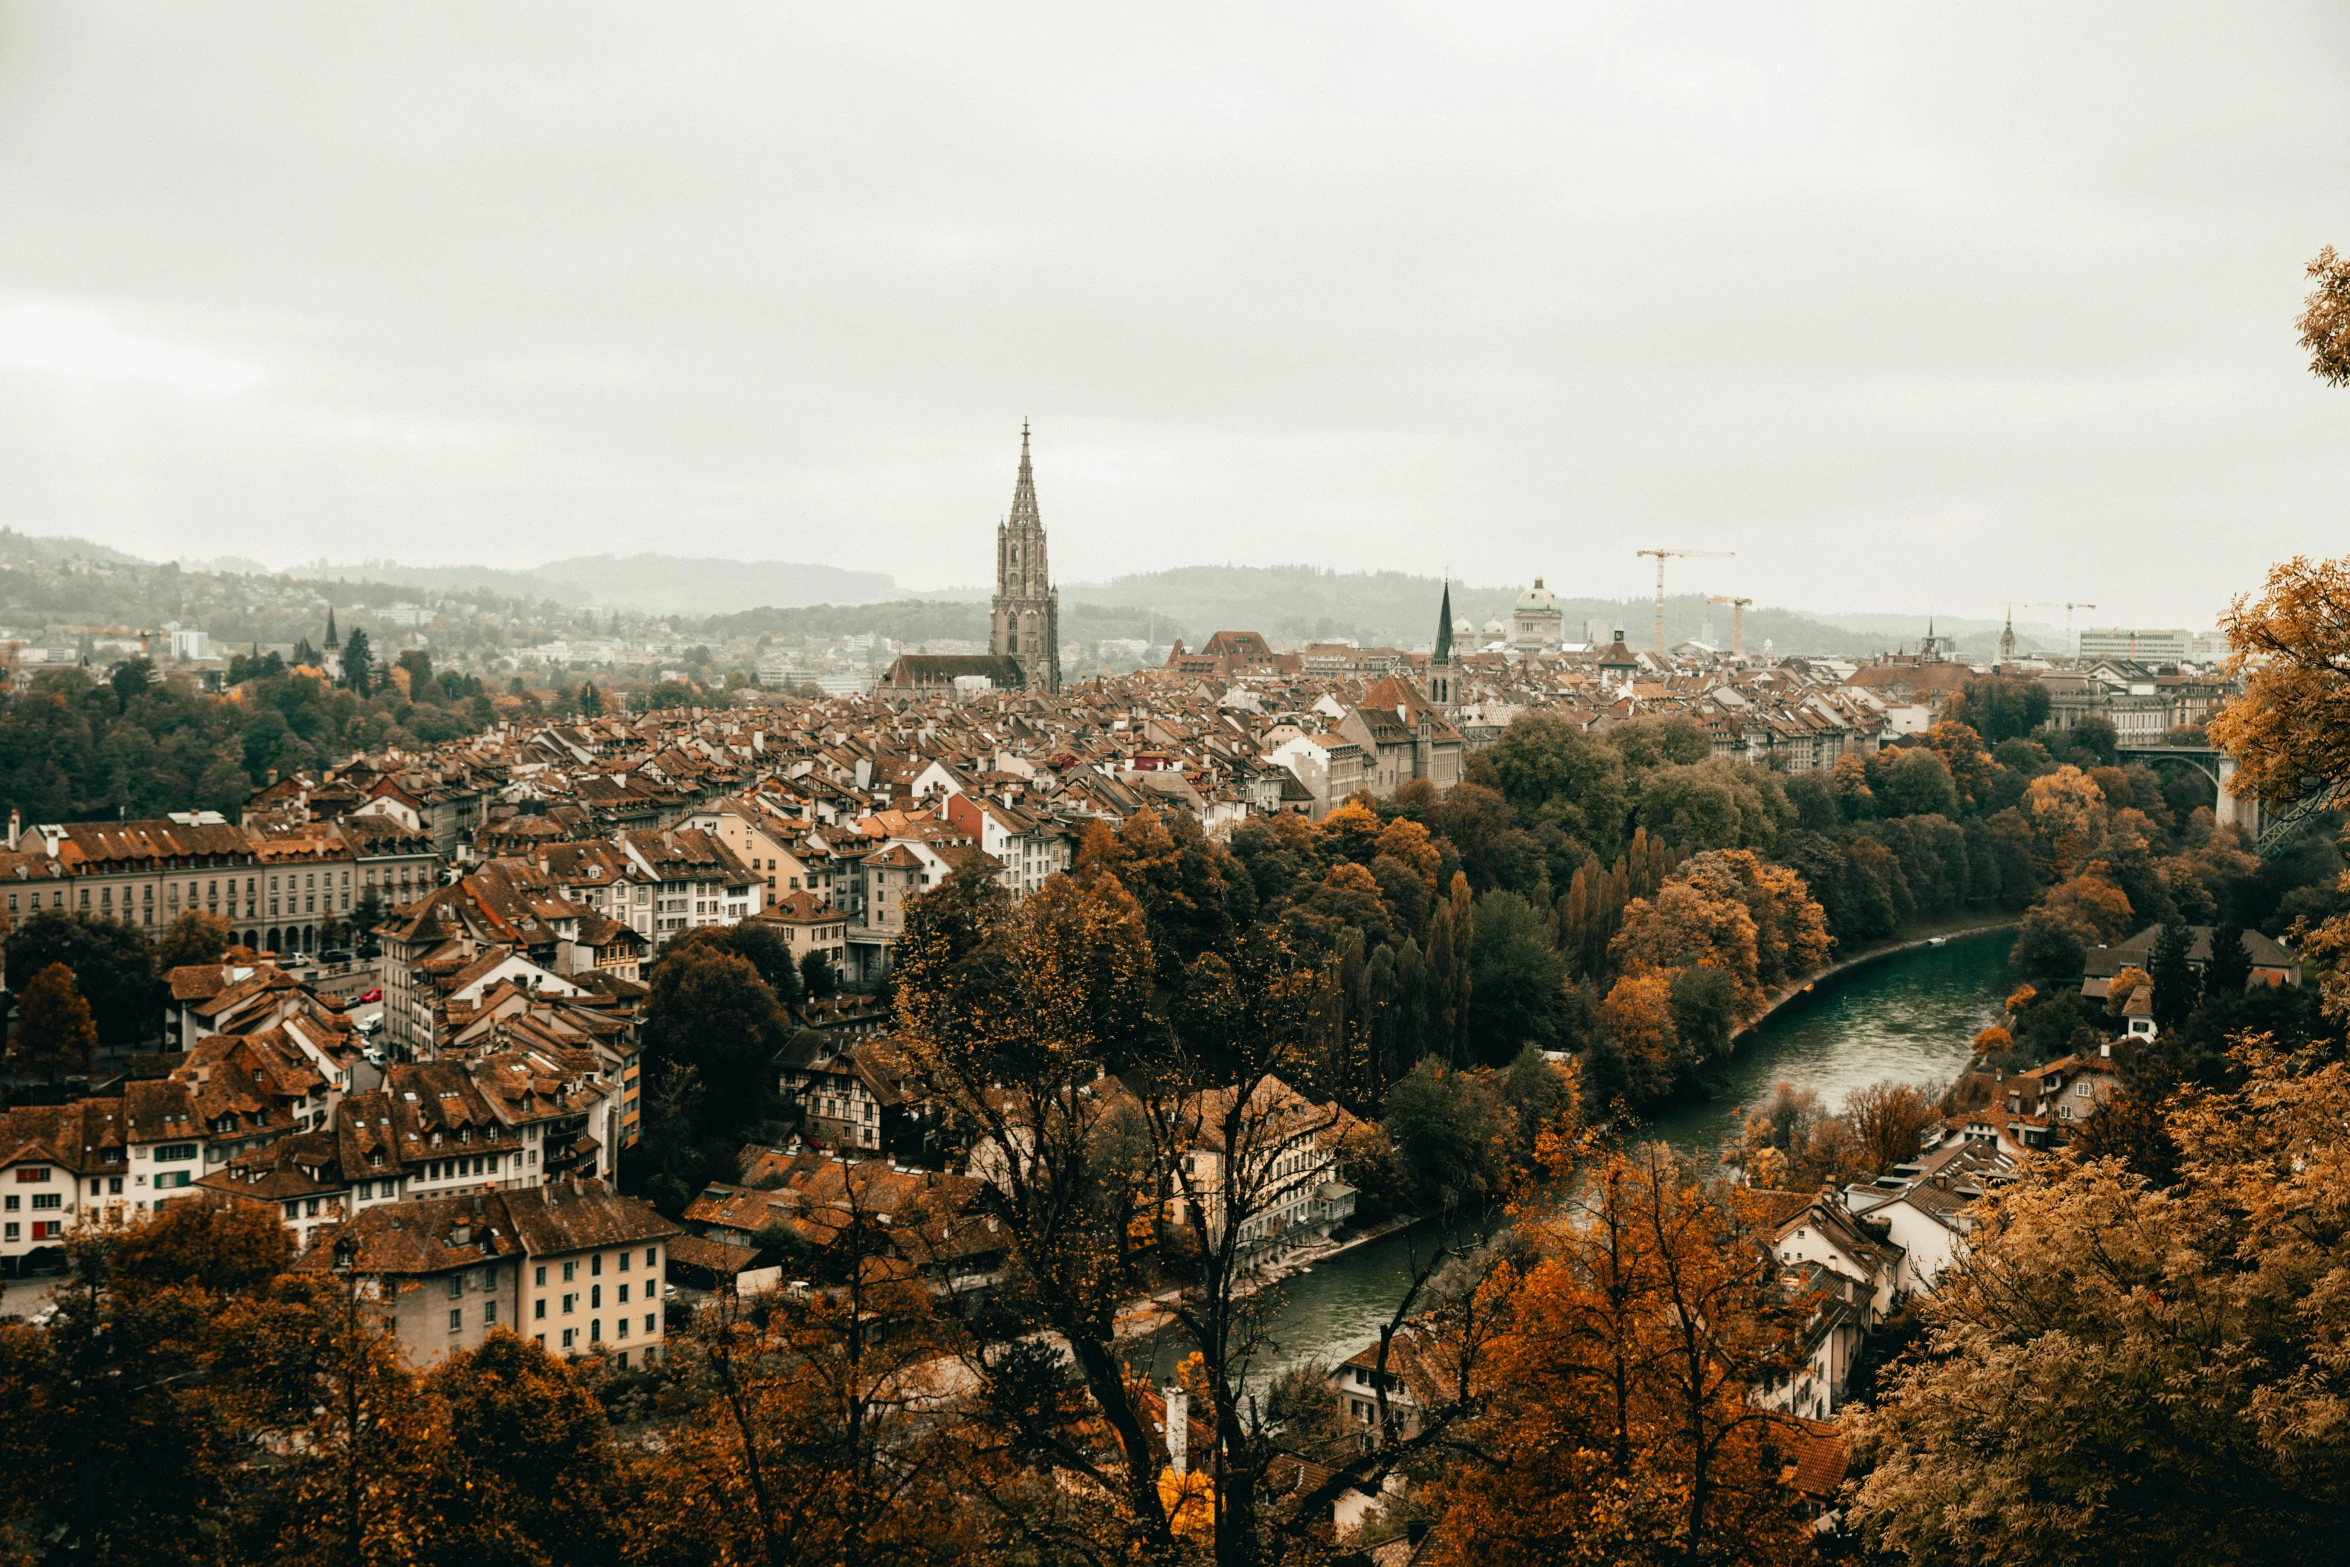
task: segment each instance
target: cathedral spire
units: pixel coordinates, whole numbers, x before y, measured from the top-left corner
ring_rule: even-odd
[[[1453,629],[1453,617],[1449,595],[1449,577],[1444,586],[1440,610],[1440,622],[1434,646],[1433,659],[1438,662],[1449,662],[1452,651]]]
[[[1035,493],[1030,447],[1030,433],[1028,421],[1023,419],[1022,447],[1009,525],[1015,528],[1042,526]]]
[[[340,644],[337,633],[336,624],[333,608],[330,604],[325,636],[325,645],[328,650],[339,650]]]

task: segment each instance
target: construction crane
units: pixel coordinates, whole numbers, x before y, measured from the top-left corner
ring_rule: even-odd
[[[1638,550],[1637,556],[1654,556],[1657,561],[1657,582],[1654,630],[1655,652],[1661,658],[1664,652],[1664,611],[1665,565],[1667,558],[1726,557],[1735,555],[1735,551],[1696,550],[1675,548],[1651,548]]]
[[[2092,603],[2065,602],[2064,606],[2067,611],[2066,634],[2066,644],[2065,651],[2067,656],[2077,656],[2077,645],[2074,639],[2074,627],[2073,612],[2080,608],[2096,609],[2098,606]]]
[[[1733,658],[1742,657],[1742,625],[1743,609],[1753,603],[1752,597],[1709,595],[1706,601],[1710,603],[1730,603],[1733,607]]]

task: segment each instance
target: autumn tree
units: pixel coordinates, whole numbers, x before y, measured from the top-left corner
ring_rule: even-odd
[[[629,1560],[657,1564],[887,1561],[912,1567],[967,1561],[975,1554],[974,1516],[956,1494],[956,1480],[987,1482],[968,1428],[958,1431],[937,1419],[938,1377],[953,1343],[933,1314],[929,1293],[868,1198],[869,1187],[845,1181],[825,1250],[836,1266],[831,1284],[811,1291],[715,1296],[671,1349],[672,1402],[683,1406],[657,1454],[628,1477],[646,1487],[627,1522]],[[587,1512],[613,1511],[617,1498],[584,1498]],[[584,1425],[601,1419],[592,1408],[580,1412]]]
[[[1860,1174],[1865,1167],[1866,1151],[1851,1122],[1828,1111],[1816,1090],[1781,1081],[1743,1120],[1737,1142],[1728,1151],[1729,1162],[1744,1170],[1753,1186],[1767,1189],[1814,1190],[1824,1184],[1841,1184]]]
[[[209,1373],[241,1430],[268,1434],[284,1456],[250,1477],[224,1541],[240,1558],[319,1567],[350,1563],[386,1567],[412,1559],[419,1541],[439,1531],[429,1477],[445,1441],[434,1405],[403,1361],[387,1320],[399,1286],[386,1281],[310,1273],[279,1276],[265,1292],[232,1302],[218,1317]]]
[[[46,1327],[0,1321],[0,1392],[15,1415],[0,1438],[0,1459],[12,1481],[0,1498],[0,1534],[18,1561],[198,1563],[213,1560],[213,1544],[236,1517],[247,1443],[205,1382],[222,1302],[203,1273],[157,1280],[141,1270],[117,1274],[110,1264],[124,1234],[95,1228],[78,1231],[66,1244],[75,1272],[54,1291],[55,1315]]]
[[[1846,1097],[1843,1114],[1857,1141],[1864,1169],[1881,1174],[1917,1157],[1925,1135],[1941,1118],[1933,1095],[1917,1085],[1888,1079],[1851,1091]],[[1978,1036],[1977,1049],[1985,1048],[1985,1042]],[[1991,1048],[2004,1048],[1995,1041]]]
[[[60,1069],[89,1072],[99,1040],[89,1007],[77,991],[72,971],[60,963],[52,963],[35,973],[20,995],[11,1053],[21,1062],[44,1069],[53,1083]]]
[[[1445,1447],[1449,1465],[1434,1487],[1442,1561],[1493,1567],[1564,1563],[1780,1563],[1806,1559],[1811,1551],[1797,1495],[1781,1482],[1774,1419],[1748,1396],[1790,1365],[1802,1308],[1780,1290],[1776,1262],[1758,1236],[1743,1189],[1703,1176],[1654,1145],[1603,1159],[1550,1213],[1523,1221],[1528,1253],[1503,1265],[1483,1287],[1501,1314],[1479,1367],[1484,1407]]]
[[[436,1441],[432,1460],[418,1477],[419,1494],[411,1511],[423,1534],[421,1554],[429,1559],[486,1563],[562,1563],[593,1567],[622,1560],[628,1508],[637,1478],[615,1441],[597,1388],[604,1371],[596,1361],[569,1362],[502,1328],[474,1349],[450,1354],[421,1379],[420,1391]]]
[[[1102,1497],[1115,1532],[1150,1550],[1172,1550],[1173,1538],[1158,1492],[1159,1447],[1116,1349],[1116,1314],[1138,1292],[1153,1232],[1158,1177],[1151,1129],[1141,1108],[1103,1076],[1109,1064],[1130,1061],[1140,1047],[1155,966],[1141,908],[1111,873],[1097,867],[1085,875],[1055,877],[1016,907],[992,879],[961,873],[909,903],[898,951],[896,1005],[900,1039],[933,1096],[954,1116],[971,1142],[970,1166],[996,1187],[1007,1255],[1002,1346],[977,1357],[990,1415],[1008,1442],[1053,1473]],[[1074,1386],[1064,1385],[1061,1361],[1046,1366],[1020,1347],[1038,1333],[1064,1342]]]
[[[165,927],[157,941],[156,966],[166,974],[175,967],[218,963],[233,939],[230,921],[220,916],[190,909]]]
[[[2234,789],[2279,810],[2301,802],[2313,779],[2337,791],[2350,777],[2350,558],[2317,561],[2298,556],[2272,566],[2261,595],[2237,597],[2222,624],[2233,649],[2227,669],[2244,687],[2209,723],[2209,736],[2237,762]],[[2350,915],[2335,913],[2308,923],[2302,951],[2323,985],[2329,1016],[2350,1019]],[[2328,249],[2320,259],[2326,271],[2303,324],[2311,347],[2337,357],[2319,362],[2338,365],[2350,266]],[[2345,874],[2336,890],[2350,890],[2350,874]]]
[[[2236,1047],[2244,1086],[2232,1092],[2185,1089],[2158,1111],[2178,1151],[2178,1180],[2165,1191],[2113,1158],[2033,1161],[1977,1207],[1968,1249],[1920,1306],[1928,1331],[1923,1353],[1890,1371],[1875,1408],[1855,1413],[1858,1456],[1871,1467],[1853,1502],[1854,1519],[1878,1550],[1912,1562],[2077,1564],[2179,1560],[2285,1564],[2335,1561],[2350,1508],[2350,1436],[2335,1415],[2344,1397],[2339,1350],[2350,1316],[2336,1283],[2350,1268],[2350,1073],[2339,1059],[2288,1055],[2255,1038]]]
[[[2296,323],[2300,332],[2300,344],[2310,355],[2310,372],[2334,387],[2350,385],[2350,258],[2339,256],[2333,246],[2327,246],[2307,265],[2306,274],[2315,285],[2306,299],[2304,311]]]

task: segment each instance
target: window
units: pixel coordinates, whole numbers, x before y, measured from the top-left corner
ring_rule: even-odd
[[[591,1319],[589,1338],[591,1343],[600,1342],[602,1338],[600,1319]]]
[[[648,1312],[644,1317],[644,1332],[649,1335],[656,1331],[657,1313]]]
[[[534,1309],[533,1313],[534,1319],[543,1319],[547,1316],[546,1307],[546,1301],[543,1297],[534,1301]]]
[[[197,1156],[197,1144],[191,1142],[160,1145],[153,1150],[153,1158],[158,1162],[184,1162],[194,1160]]]
[[[448,1312],[448,1332],[453,1334],[462,1331],[463,1308],[454,1308]]]
[[[624,1316],[617,1319],[617,1336],[623,1338],[629,1337],[630,1325],[628,1318]]]
[[[43,1166],[20,1167],[17,1171],[17,1180],[19,1184],[37,1184],[47,1182],[51,1176],[51,1168]]]
[[[590,1292],[590,1309],[600,1309],[602,1302],[602,1291],[600,1285],[592,1285]]]
[[[590,1271],[591,1277],[600,1277],[603,1272],[603,1255],[599,1253],[590,1258]]]
[[[571,1349],[574,1345],[576,1329],[567,1328],[562,1331],[562,1347],[567,1350]]]
[[[657,1266],[657,1248],[648,1247],[645,1252],[645,1265],[648,1270]]]
[[[629,1286],[624,1283],[618,1286],[617,1303],[624,1305],[629,1302]]]
[[[0,1238],[13,1242],[20,1239],[20,1225],[16,1222],[8,1222],[0,1232]]]
[[[461,1272],[450,1276],[447,1282],[447,1293],[449,1298],[454,1299],[462,1297],[464,1289],[464,1277]]]
[[[36,1211],[61,1209],[62,1203],[62,1192],[34,1193],[32,1206]]]
[[[620,1271],[625,1272],[630,1271],[631,1259],[631,1254],[624,1251],[618,1254],[618,1266]]]
[[[563,1314],[573,1314],[576,1309],[576,1304],[578,1297],[575,1292],[563,1294],[561,1298],[561,1310]]]
[[[496,1326],[498,1305],[494,1298],[484,1303],[483,1321],[485,1326]]]
[[[39,1240],[60,1238],[62,1231],[62,1221],[58,1220],[34,1221],[32,1228],[32,1239]]]
[[[562,1264],[562,1277],[565,1282],[572,1282],[576,1276],[576,1261],[567,1261]]]
[[[534,1278],[534,1285],[543,1288],[547,1282],[547,1269],[545,1265],[539,1265],[535,1267]]]

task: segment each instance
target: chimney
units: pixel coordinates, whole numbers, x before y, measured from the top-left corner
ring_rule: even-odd
[[[13,806],[10,813],[7,840],[7,846],[12,853],[18,848],[21,832],[21,820],[20,811]]]

